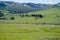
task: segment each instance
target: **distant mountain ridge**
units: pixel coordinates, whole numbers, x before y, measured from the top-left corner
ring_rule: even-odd
[[[20,3],[9,1],[0,1],[0,9],[2,9],[15,12],[20,13],[22,13],[34,11],[45,9],[52,8],[60,8],[60,3],[51,5],[52,4],[44,4],[38,3],[40,4],[30,3]]]

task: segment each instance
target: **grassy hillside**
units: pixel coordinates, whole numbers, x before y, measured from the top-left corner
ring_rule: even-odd
[[[34,12],[25,13],[21,14],[19,13],[15,13],[13,14],[8,11],[4,10],[1,12],[0,13],[0,40],[60,40],[60,9],[56,8],[50,8],[52,9],[42,10]],[[41,25],[42,23],[43,25]],[[2,18],[3,18],[3,19],[2,20]],[[40,25],[37,25],[38,24]],[[46,25],[44,25],[44,24],[45,24]]]
[[[8,12],[4,13],[6,18],[9,20],[0,20],[0,23],[14,23],[18,24],[22,23],[20,24],[24,23],[35,24],[55,24],[59,25],[60,23],[60,9],[56,8],[52,8],[50,9],[44,10],[33,12],[26,13],[20,14],[15,13],[17,14],[6,13]],[[42,15],[42,19],[41,17],[36,17],[38,16],[35,17],[31,15]],[[14,20],[10,20],[11,17],[14,17]],[[19,16],[22,15],[24,16]],[[6,15],[7,14],[9,15]],[[27,16],[26,17],[26,15],[27,15]]]

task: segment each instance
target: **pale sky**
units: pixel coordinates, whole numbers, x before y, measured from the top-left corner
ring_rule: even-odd
[[[55,4],[60,2],[60,0],[0,0],[1,1],[13,1],[23,3],[29,3],[27,2],[36,3],[42,3],[49,4],[47,3],[51,4]]]

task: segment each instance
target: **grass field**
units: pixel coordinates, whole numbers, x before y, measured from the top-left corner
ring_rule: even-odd
[[[28,24],[0,24],[0,40],[40,40],[41,38],[60,38],[60,25],[38,25],[30,24],[32,25]],[[43,39],[45,40],[47,39]],[[57,40],[59,39],[55,39]],[[49,40],[50,40],[51,39],[49,39]]]
[[[3,14],[9,14],[6,16],[7,15],[3,16],[5,17],[9,20],[0,20],[0,40],[60,40],[60,9],[56,8],[50,8],[52,9],[42,10],[34,12],[31,12],[27,13],[28,15],[35,14],[39,14],[43,15],[43,18],[34,19],[36,18],[34,17],[21,17],[20,14],[11,14],[5,13]],[[14,20],[12,20],[8,19],[12,16],[14,17]]]
[[[29,15],[34,14],[40,14],[44,17],[42,18],[35,19],[37,18],[30,16],[32,17],[21,17],[20,14],[16,14],[4,13],[5,14],[10,14],[4,17],[8,17],[6,18],[8,19],[10,20],[0,20],[0,24],[6,24],[4,23],[8,24],[8,23],[12,24],[10,23],[15,24],[27,24],[25,23],[31,24],[35,24],[35,23],[39,24],[43,23],[42,24],[45,22],[47,24],[55,24],[59,25],[60,23],[60,9],[56,8],[50,8],[52,9],[42,10],[34,12],[24,13]],[[9,19],[12,15],[14,18],[14,20],[11,20]]]

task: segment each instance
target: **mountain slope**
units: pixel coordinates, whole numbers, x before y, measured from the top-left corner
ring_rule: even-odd
[[[40,4],[30,3],[20,3],[9,1],[0,1],[0,9],[2,9],[10,11],[12,13],[24,13],[29,12],[36,11],[44,9],[53,8],[60,8],[60,3],[56,4],[51,5],[53,4],[44,4],[38,3]]]
[[[23,13],[27,12],[34,11],[34,9],[30,7],[26,6],[23,5],[25,4],[15,4],[11,5],[7,6],[6,5],[5,10],[7,10],[19,13]]]
[[[2,9],[14,12],[21,13],[27,12],[34,11],[35,11],[35,9],[27,5],[27,7],[25,4],[21,3],[12,2],[8,1],[0,1],[0,9],[4,8]]]

